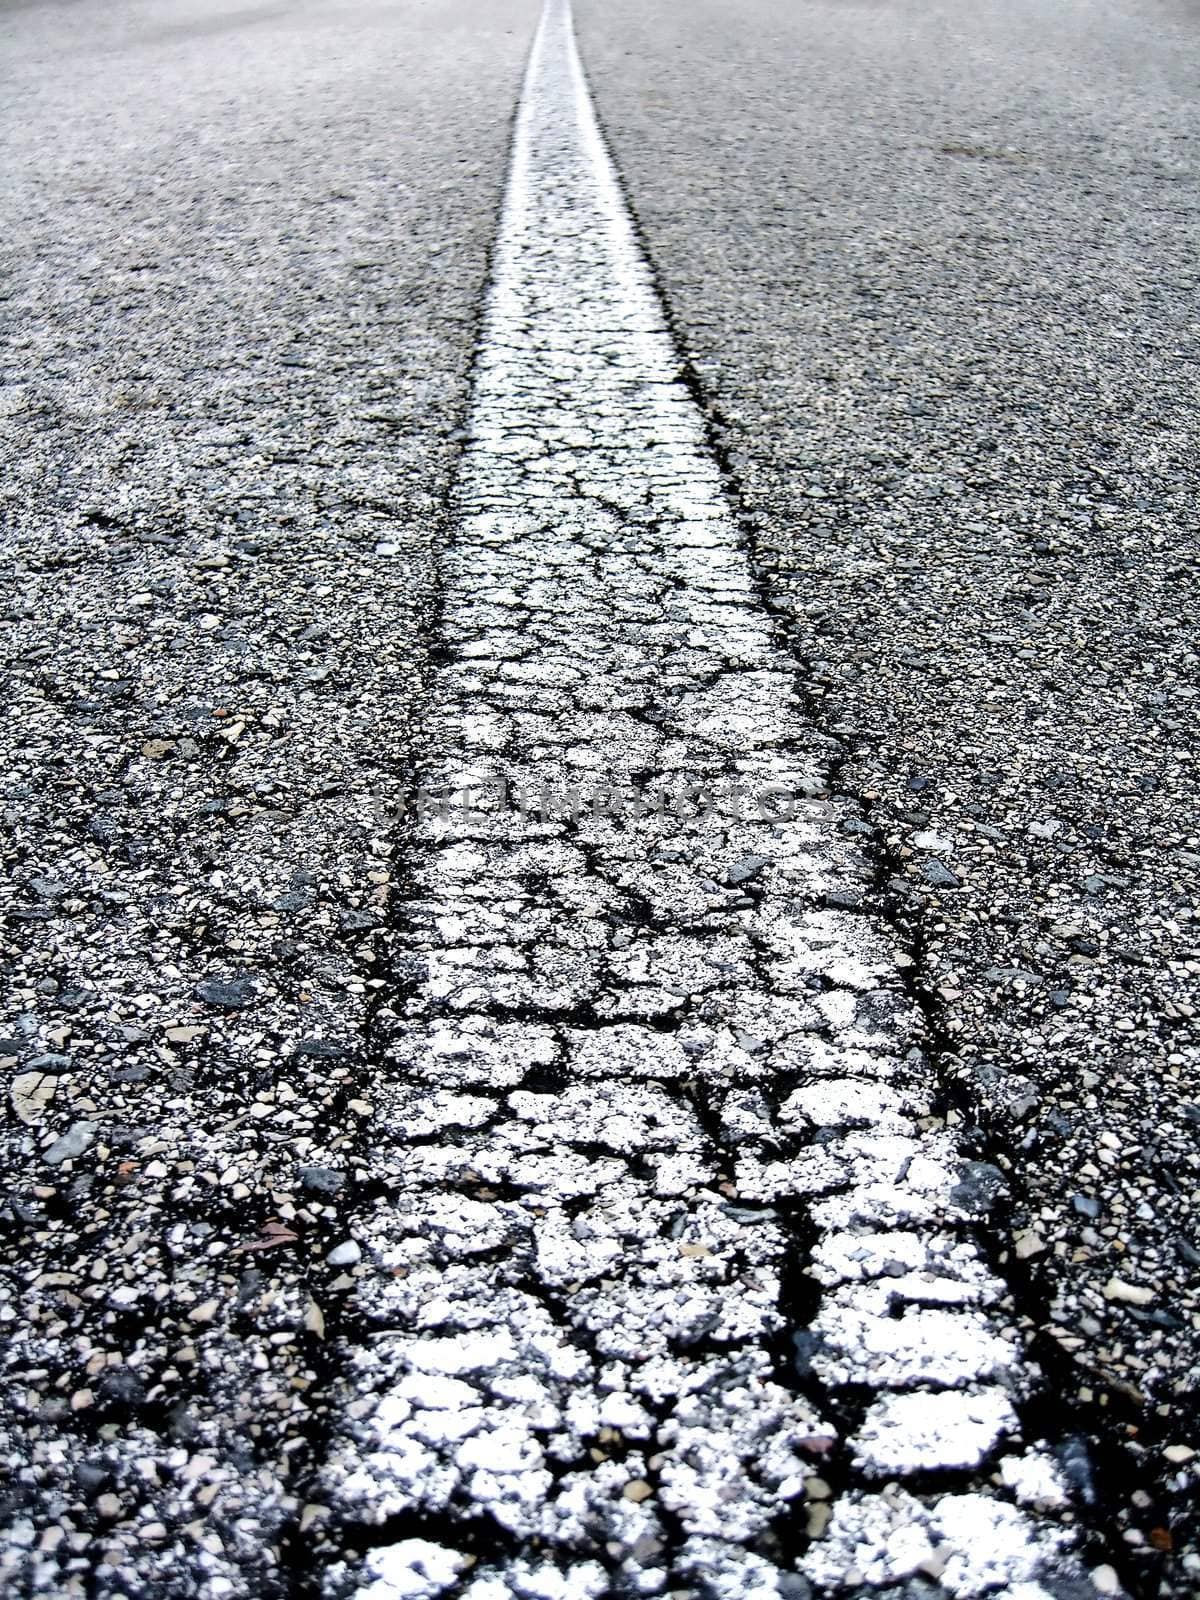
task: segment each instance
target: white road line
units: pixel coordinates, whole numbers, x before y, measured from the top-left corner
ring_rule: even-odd
[[[867,873],[843,824],[854,811],[822,791],[827,743],[805,723],[763,607],[592,110],[564,0],[549,0],[527,70],[476,378],[472,438],[461,472],[457,541],[445,560],[445,660],[435,687],[433,790],[479,789],[474,817],[428,811],[414,828],[412,913],[394,953],[405,996],[392,1007],[389,1076],[376,1087],[376,1170],[391,1192],[360,1230],[368,1264],[356,1292],[370,1336],[346,1356],[345,1419],[323,1486],[336,1514],[394,1539],[332,1574],[330,1594],[393,1596],[795,1596],[925,1576],[942,1595],[1053,1596],[1073,1569],[1061,1486],[1049,1453],[1021,1442],[1015,1408],[1030,1379],[1005,1298],[974,1245],[970,1220],[993,1173],[969,1169],[931,1108],[891,950],[869,919],[849,909]],[[677,815],[651,808],[524,816],[492,787],[498,773],[516,790],[589,793],[607,782],[716,796]],[[759,814],[766,791],[796,796],[790,821]]]

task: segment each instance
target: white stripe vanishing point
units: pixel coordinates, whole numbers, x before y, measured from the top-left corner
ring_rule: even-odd
[[[360,1222],[355,1316],[364,1333],[344,1357],[338,1423],[320,1495],[368,1554],[330,1569],[328,1593],[372,1600],[451,1594],[473,1600],[631,1595],[797,1597],[921,1579],[920,1595],[1040,1600],[1090,1592],[1075,1563],[1068,1502],[1050,1448],[1022,1436],[1018,1410],[1033,1381],[1005,1290],[979,1255],[976,1227],[999,1173],[965,1160],[935,1107],[889,941],[860,905],[869,871],[855,844],[855,807],[824,784],[833,745],[806,722],[764,606],[594,115],[564,0],[548,0],[527,71],[475,377],[471,434],[456,494],[456,537],[444,560],[444,656],[432,686],[424,805],[407,842],[411,897],[396,937],[370,1168],[385,1196]]]

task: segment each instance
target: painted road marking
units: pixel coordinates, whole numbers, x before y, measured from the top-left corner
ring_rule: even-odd
[[[346,1359],[343,1418],[322,1489],[340,1519],[390,1530],[360,1568],[335,1568],[331,1593],[402,1596],[772,1595],[837,1592],[924,1575],[944,1594],[1045,1600],[1072,1569],[1062,1487],[1049,1450],[1021,1440],[1018,1410],[1032,1383],[1004,1292],[975,1246],[974,1221],[999,1174],[967,1164],[933,1105],[888,939],[856,906],[866,877],[847,801],[824,791],[829,744],[801,715],[790,663],[776,642],[591,106],[565,0],[549,0],[528,65],[475,380],[471,435],[457,492],[457,537],[445,560],[444,659],[434,686],[430,759],[411,841],[412,897],[395,943],[387,1077],[377,1085],[375,1170],[389,1192],[358,1230],[371,1269],[356,1290],[366,1335]]]

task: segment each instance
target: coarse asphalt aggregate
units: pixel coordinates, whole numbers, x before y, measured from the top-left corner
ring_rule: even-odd
[[[0,1415],[5,1594],[277,1595],[304,1571],[305,1510],[296,1493],[321,1442],[325,1318],[347,1270],[325,1258],[346,1242],[339,1211],[356,1181],[372,1082],[370,1022],[393,872],[390,822],[377,793],[407,769],[428,652],[436,569],[516,97],[537,5],[233,5],[120,3],[6,8],[3,368],[5,927],[5,1334]]]

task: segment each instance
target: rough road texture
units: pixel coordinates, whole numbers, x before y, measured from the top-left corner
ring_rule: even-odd
[[[857,850],[853,808],[826,795],[830,745],[806,725],[749,572],[711,455],[593,122],[561,0],[552,1],[530,66],[477,369],[472,432],[457,494],[457,538],[444,564],[443,663],[433,682],[424,808],[406,838],[407,900],[389,948],[369,1160],[375,1183],[353,1229],[365,1259],[339,1325],[342,1372],[328,1462],[314,1488],[328,1596],[403,1597],[800,1596],[895,1584],[924,1596],[1094,1594],[1073,1566],[1071,1515],[1054,1457],[1019,1420],[1032,1384],[1004,1288],[985,1263],[975,1222],[996,1195],[998,1171],[968,1160],[935,1108],[890,946],[858,907],[869,870]],[[667,795],[666,806],[633,806],[633,793]]]
[[[1039,1357],[1080,1439],[1080,1482],[1090,1477],[1131,1587],[1192,1596],[1200,1583],[1200,1032],[1200,842],[1195,813],[1200,663],[1191,626],[1200,582],[1200,388],[1197,384],[1196,260],[1200,258],[1200,52],[1196,8],[1166,0],[796,0],[578,1],[581,44],[605,130],[730,464],[776,614],[802,664],[805,700],[844,750],[837,786],[868,801],[872,851],[914,958],[912,979],[968,1115],[980,1119],[1013,1190],[1010,1255]]]
[[[288,1591],[302,1510],[296,1489],[321,1432],[322,1317],[337,1300],[339,1209],[358,1168],[370,1006],[390,881],[389,848],[371,790],[405,761],[424,669],[426,621],[515,96],[537,10],[525,4],[244,6],[121,3],[5,8],[4,362],[0,389],[6,686],[3,1002],[4,1348],[0,1389],[0,1589],[7,1595],[263,1596]]]

